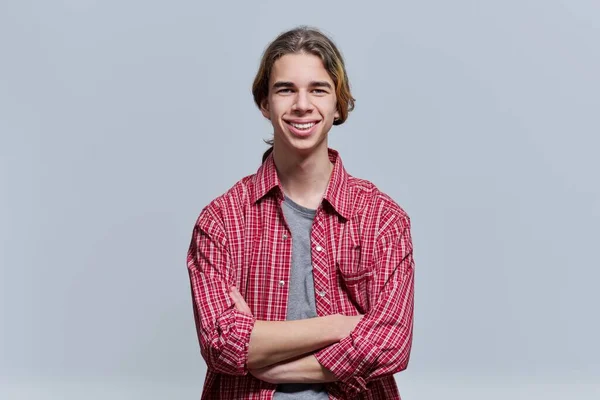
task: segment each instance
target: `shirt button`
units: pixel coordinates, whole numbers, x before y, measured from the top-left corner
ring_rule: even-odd
[[[317,246],[316,249],[319,253],[320,252],[324,249],[320,246]]]
[[[283,236],[282,236],[285,241],[288,237],[288,235],[287,234],[283,234]]]
[[[284,286],[285,282],[284,280],[280,280],[279,283],[280,286]]]
[[[321,291],[317,294],[319,294],[319,296],[323,297],[327,294],[326,293],[325,291]]]

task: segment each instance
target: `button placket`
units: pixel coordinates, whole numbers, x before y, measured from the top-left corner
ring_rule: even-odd
[[[311,233],[313,272],[315,291],[314,291],[318,315],[327,315],[331,313],[332,309],[332,301],[331,294],[329,290],[330,286],[329,278],[329,258],[330,258],[328,246],[329,246],[327,229],[328,225],[325,222],[327,215],[322,212],[318,212],[313,224],[312,235]]]

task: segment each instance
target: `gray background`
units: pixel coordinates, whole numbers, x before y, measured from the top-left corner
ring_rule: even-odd
[[[250,88],[263,48],[280,32],[300,24],[316,25],[332,36],[344,53],[357,105],[346,124],[332,129],[330,145],[339,150],[350,173],[373,181],[402,205],[412,218],[417,270],[415,336],[410,369],[396,376],[404,399],[591,399],[600,396],[599,295],[600,187],[599,183],[600,3],[596,1],[440,1],[389,2],[309,1],[216,2],[186,1],[66,1],[0,0],[0,399],[198,399],[205,373],[195,334],[185,257],[195,219],[203,206],[243,176],[255,172],[271,130],[252,102]]]

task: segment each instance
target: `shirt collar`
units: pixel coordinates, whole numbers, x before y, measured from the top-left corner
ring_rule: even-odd
[[[350,219],[351,215],[351,204],[347,188],[349,175],[343,166],[341,158],[336,150],[328,149],[328,155],[330,160],[334,165],[332,173],[323,197],[333,208],[336,212],[346,219]],[[277,195],[282,197],[282,191],[273,158],[272,151],[258,170],[255,176],[253,195],[251,200],[253,204],[259,201],[277,187]]]

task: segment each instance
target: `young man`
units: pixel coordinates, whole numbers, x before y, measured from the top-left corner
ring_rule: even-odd
[[[342,57],[332,41],[317,30],[301,27],[282,34],[266,49],[253,86],[254,99],[264,117],[271,121],[274,131],[272,146],[264,155],[262,164],[255,174],[244,178],[202,210],[195,226],[187,260],[195,319],[201,351],[208,367],[202,399],[400,399],[393,374],[407,368],[412,340],[414,270],[409,217],[395,202],[369,182],[351,176],[347,173],[337,152],[328,148],[327,137],[332,125],[343,124],[354,105]]]

